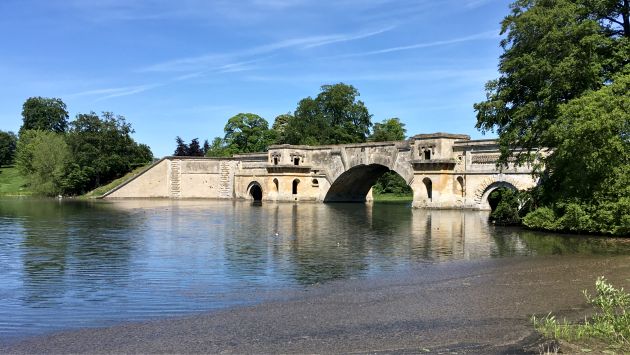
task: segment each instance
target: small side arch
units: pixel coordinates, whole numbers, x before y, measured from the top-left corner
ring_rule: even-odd
[[[263,193],[263,191],[261,185],[256,181],[252,181],[248,186],[247,191],[247,195],[251,197],[254,201],[262,201]]]
[[[511,183],[506,181],[497,181],[492,183],[486,187],[482,195],[479,205],[480,209],[486,210],[490,210],[492,209],[490,205],[489,198],[490,194],[494,191],[500,188],[505,188],[513,190],[518,191],[517,187]]]
[[[432,186],[432,182],[430,178],[426,177],[422,180],[422,181],[425,186],[427,195],[427,199],[428,201],[432,201],[432,193],[433,195]]]
[[[292,183],[292,193],[293,195],[297,195],[298,193],[298,186],[300,182],[300,180],[298,179],[294,179]]]

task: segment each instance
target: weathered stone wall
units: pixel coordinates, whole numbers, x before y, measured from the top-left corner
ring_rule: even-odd
[[[371,198],[371,187],[382,174],[388,171],[396,171],[413,189],[413,206],[427,208],[460,208],[489,209],[487,198],[490,192],[501,186],[519,189],[524,189],[534,186],[536,182],[531,175],[531,168],[510,166],[502,171],[495,166],[499,153],[495,140],[470,140],[468,136],[443,133],[416,135],[405,141],[322,146],[300,146],[282,145],[272,146],[267,153],[243,154],[227,159],[169,157],[162,160],[145,173],[106,195],[110,198],[147,197],[187,198],[227,198],[248,199],[258,198],[269,201],[365,201]]]

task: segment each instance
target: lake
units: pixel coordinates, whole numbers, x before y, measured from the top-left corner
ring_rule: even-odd
[[[348,204],[292,203],[265,203],[257,205],[244,201],[166,200],[85,201],[33,199],[1,199],[0,207],[0,342],[67,329],[108,326],[125,322],[183,315],[290,297],[293,292],[300,292],[334,280],[376,277],[399,270],[407,271],[420,264],[498,258],[530,257],[560,254],[577,258],[583,255],[630,255],[630,243],[626,240],[573,236],[560,236],[488,224],[488,212],[413,209],[403,203]]]

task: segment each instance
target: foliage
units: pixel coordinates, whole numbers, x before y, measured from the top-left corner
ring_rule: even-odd
[[[186,144],[181,137],[177,136],[176,139],[176,148],[173,156],[204,156],[211,147],[206,139],[204,143],[204,147],[200,146],[199,139],[195,138],[191,140],[190,144]]]
[[[599,90],[590,92],[561,106],[558,121],[550,128],[549,133],[559,144],[544,162],[551,172],[543,182],[548,188],[547,196],[552,202],[559,199],[600,200],[615,200],[620,196],[630,196],[630,177],[628,168],[630,163],[630,73],[616,78],[612,84],[603,87]]]
[[[219,137],[215,137],[212,142],[209,146],[209,148],[206,152],[206,156],[211,157],[229,157],[233,155],[231,149],[226,144],[223,138]]]
[[[72,194],[82,194],[98,186],[102,183],[108,182],[125,174],[135,167],[146,164],[152,160],[153,156],[148,146],[136,143],[129,135],[134,132],[123,116],[117,116],[109,112],[104,112],[101,117],[92,112],[88,114],[79,114],[71,124],[71,129],[65,137],[72,155],[72,159],[65,169],[65,178],[63,182],[64,192]]]
[[[551,314],[541,319],[531,317],[535,327],[545,337],[570,341],[583,341],[592,338],[602,340],[620,350],[625,351],[630,351],[630,294],[624,292],[623,288],[618,289],[609,284],[604,277],[599,277],[596,282],[596,295],[590,295],[587,291],[583,292],[588,303],[596,308],[596,313],[582,324],[573,324],[566,321],[560,322]]]
[[[544,147],[555,148],[559,143],[549,130],[557,121],[560,105],[578,97],[589,90],[596,90],[609,81],[629,62],[630,48],[628,28],[615,31],[619,26],[614,22],[621,18],[625,23],[628,19],[627,0],[516,0],[512,5],[512,13],[502,21],[502,33],[508,36],[500,42],[505,52],[501,55],[499,67],[500,77],[486,84],[486,100],[474,105],[477,115],[477,127],[484,131],[495,131],[499,133],[499,141],[502,151],[502,162],[506,163],[512,147],[523,147],[531,150]],[[528,154],[520,158],[529,158]]]
[[[477,112],[477,127],[483,131],[498,131],[501,150],[501,163],[506,164],[514,147],[523,147],[530,153],[536,151],[543,154],[519,154],[517,163],[539,159],[534,166],[542,182],[532,192],[533,206],[546,208],[538,212],[533,211],[522,222],[530,228],[570,232],[603,233],[617,235],[627,234],[630,230],[630,138],[630,25],[628,0],[516,0],[512,5],[512,12],[502,22],[502,33],[508,35],[501,43],[504,50],[499,67],[500,77],[486,85],[487,99],[474,105]]]
[[[292,118],[288,118],[283,134],[279,143],[314,145],[337,144],[365,142],[371,126],[371,116],[363,102],[357,99],[359,93],[357,89],[350,85],[339,83],[332,85],[322,85],[321,91],[315,99],[308,97],[301,100],[298,105]]]
[[[31,97],[24,102],[22,111],[23,123],[20,129],[20,135],[27,130],[41,130],[62,133],[66,131],[68,124],[68,114],[65,103],[61,99],[56,98]]]
[[[541,204],[549,206],[553,213],[545,210],[543,214],[533,214],[524,220],[524,224],[531,228],[573,232],[603,233],[617,235],[628,235],[630,231],[630,123],[628,119],[630,111],[630,75],[626,74],[618,77],[610,84],[596,91],[589,92],[560,107],[560,115],[556,123],[550,130],[550,134],[560,143],[545,160],[548,172],[542,179],[540,189],[544,192],[539,199]]]
[[[17,139],[16,135],[12,132],[6,132],[0,130],[0,166],[12,164],[14,160],[15,152],[17,144]]]
[[[188,155],[191,156],[204,156],[204,153],[201,146],[200,145],[198,138],[195,138],[191,140],[191,142],[188,147]]]
[[[188,154],[188,147],[184,141],[180,136],[176,136],[176,147],[175,151],[173,155],[176,156],[187,156]]]
[[[49,131],[34,131],[23,131],[17,147],[16,158],[17,169],[29,180],[31,190],[36,193],[51,196],[56,195],[62,192],[62,183],[65,174],[64,170],[71,157],[69,148],[64,139],[62,134]]]
[[[273,131],[269,130],[267,121],[263,118],[255,114],[249,113],[239,113],[229,119],[224,129],[225,133],[224,142],[231,151],[239,153],[261,152],[266,151],[268,146],[274,142],[275,138]]]
[[[275,133],[277,142],[282,142],[286,140],[285,135],[286,128],[290,121],[294,119],[294,116],[290,113],[282,114],[276,117],[273,124],[272,129]]]
[[[380,177],[372,188],[375,195],[386,194],[404,195],[408,195],[412,194],[412,189],[402,177],[396,173],[392,171],[388,171]]]
[[[377,142],[390,141],[397,141],[405,139],[406,129],[404,128],[405,124],[400,122],[399,118],[392,118],[384,120],[380,123],[375,123],[374,125],[373,132],[369,138],[369,141]]]
[[[498,188],[490,194],[489,199],[491,201],[497,201],[496,208],[495,206],[490,215],[490,220],[496,224],[507,225],[513,225],[520,224],[521,218],[522,197],[519,192],[509,188]]]

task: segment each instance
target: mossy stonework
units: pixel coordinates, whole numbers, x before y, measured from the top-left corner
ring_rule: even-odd
[[[496,165],[499,155],[499,150],[495,140],[472,140],[466,135],[442,133],[416,135],[404,141],[317,146],[274,145],[265,153],[241,154],[228,158],[164,157],[148,170],[105,194],[103,198],[195,198],[246,199],[272,201],[361,202],[371,200],[371,188],[379,177],[388,171],[393,171],[402,177],[413,190],[413,206],[424,208],[450,208],[489,209],[488,196],[495,188],[506,187],[521,190],[533,187],[536,183],[530,166],[509,166],[500,170]]]

